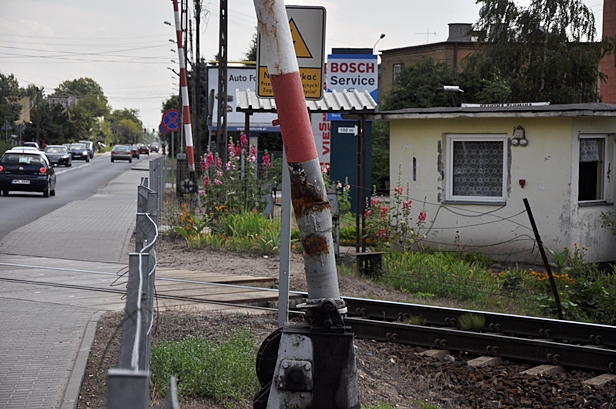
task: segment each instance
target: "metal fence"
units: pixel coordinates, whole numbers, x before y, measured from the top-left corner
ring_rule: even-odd
[[[154,289],[156,262],[156,242],[158,235],[158,220],[166,185],[165,178],[166,161],[164,157],[150,162],[149,178],[143,178],[138,189],[138,208],[136,216],[136,252],[130,253],[126,303],[122,326],[121,344],[117,367],[108,371],[108,382],[107,409],[119,409],[128,408],[145,409],[149,408],[150,365],[154,304]],[[179,408],[175,381],[172,377],[170,381],[170,396],[158,407],[162,409]]]

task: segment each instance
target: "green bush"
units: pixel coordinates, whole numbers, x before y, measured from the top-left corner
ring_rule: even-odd
[[[250,401],[259,388],[259,384],[254,367],[254,363],[256,359],[255,340],[248,330],[241,329],[233,332],[228,339],[223,340],[219,343],[210,341],[200,336],[192,336],[180,342],[168,341],[162,341],[152,347],[151,361],[152,389],[154,396],[161,397],[168,395],[168,384],[171,375],[176,376],[179,396],[205,397],[227,406],[233,402],[239,402]]]

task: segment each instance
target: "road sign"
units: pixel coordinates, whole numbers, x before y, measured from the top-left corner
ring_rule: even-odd
[[[306,99],[321,99],[323,90],[323,75],[325,40],[326,11],[324,7],[312,6],[286,6],[293,41],[301,78]],[[257,79],[256,92],[259,97],[274,97],[266,61],[261,56],[261,36],[257,37]]]
[[[167,130],[162,124],[162,122],[159,126],[159,131],[161,134],[165,134],[169,132]]]
[[[339,127],[338,129],[338,133],[343,134],[350,134],[357,135],[358,131],[358,127],[356,126],[352,127]]]
[[[164,112],[162,117],[161,126],[170,132],[175,132],[180,129],[180,125],[181,119],[178,110],[173,109],[169,109]]]

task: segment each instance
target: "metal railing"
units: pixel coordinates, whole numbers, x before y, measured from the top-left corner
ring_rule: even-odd
[[[158,235],[158,218],[162,204],[162,199],[165,189],[166,162],[163,157],[150,162],[149,178],[143,178],[138,188],[138,208],[136,216],[136,252],[129,255],[129,265],[126,303],[122,326],[121,344],[117,367],[108,371],[107,409],[121,409],[126,408],[145,409],[149,408],[150,365],[154,304],[154,288],[156,264],[156,242]],[[179,407],[176,391],[175,378],[170,378],[170,396],[158,407],[162,409],[174,409]]]

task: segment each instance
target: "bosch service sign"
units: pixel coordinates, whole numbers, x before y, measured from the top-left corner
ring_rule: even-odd
[[[356,90],[362,93],[367,90],[370,93],[374,100],[378,102],[378,56],[373,54],[329,54],[327,63],[326,88],[328,92],[335,90],[339,92]],[[329,114],[327,119],[334,120],[341,120],[340,114]]]

